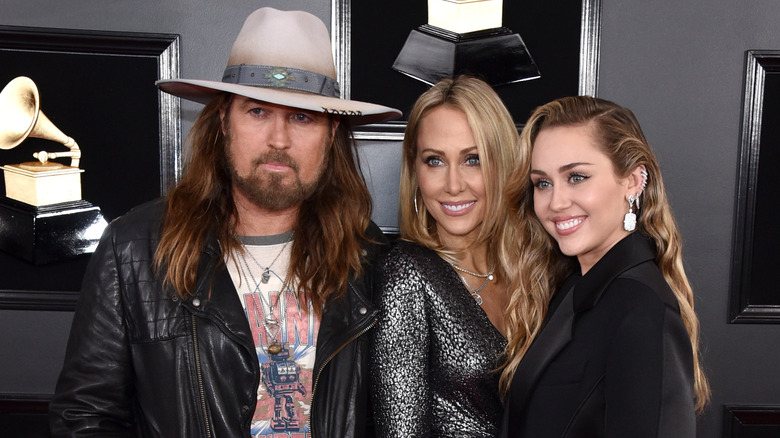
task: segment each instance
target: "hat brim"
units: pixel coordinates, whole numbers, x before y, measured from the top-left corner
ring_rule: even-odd
[[[348,119],[353,126],[382,122],[398,118],[402,113],[397,109],[361,101],[343,99],[302,92],[263,87],[202,80],[168,79],[156,81],[156,85],[163,91],[182,98],[204,104],[208,103],[212,98],[221,92],[227,92],[266,102],[313,111],[338,114]]]

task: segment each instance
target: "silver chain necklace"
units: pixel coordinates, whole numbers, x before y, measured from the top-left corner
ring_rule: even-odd
[[[482,305],[483,301],[482,297],[479,293],[487,284],[490,278],[486,278],[480,286],[476,288],[472,288],[466,279],[462,274],[458,273],[458,275],[461,279],[464,284],[467,288],[473,298],[474,298],[478,305]]]
[[[270,345],[266,348],[269,354],[277,354],[281,352],[282,348],[277,339],[281,329],[280,321],[274,317],[274,310],[278,305],[282,295],[286,292],[289,273],[289,267],[287,270],[284,278],[282,282],[282,286],[276,299],[276,303],[272,303],[269,296],[267,302],[265,295],[260,289],[260,285],[269,283],[271,273],[270,269],[278,259],[292,240],[293,234],[271,263],[263,270],[263,274],[260,283],[256,280],[246,259],[242,253],[237,254],[243,263],[245,271],[244,277],[249,276],[255,285],[254,292],[259,297],[263,304],[269,308],[269,312],[267,316],[259,307],[256,301],[254,301],[255,308],[263,317],[263,324],[270,340]],[[263,268],[260,264],[244,244],[245,253],[249,254],[257,266]],[[280,318],[284,318],[280,310]]]
[[[495,264],[491,263],[489,270],[487,274],[481,274],[464,269],[452,262],[448,261],[448,262],[455,270],[459,271],[458,275],[478,305],[482,305],[483,299],[479,293],[488,283],[490,281],[494,280],[494,270]],[[485,279],[479,287],[473,288],[462,274],[463,272],[478,278],[483,278]]]
[[[452,267],[458,271],[471,275],[478,278],[485,278],[490,281],[494,280],[494,270],[495,264],[491,263],[488,274],[481,274],[464,269],[460,267],[456,264],[448,261]]]
[[[277,296],[275,303],[272,303],[269,296],[267,302],[265,295],[260,289],[260,284],[254,277],[245,257],[240,256],[244,264],[245,274],[249,275],[255,285],[254,294],[259,297],[264,306],[268,307],[269,311],[267,315],[263,311],[257,303],[257,301],[253,301],[255,309],[263,318],[262,322],[270,341],[266,351],[270,354],[278,354],[282,349],[278,339],[279,334],[281,330],[281,325],[279,320],[274,315],[275,309],[278,305],[282,295],[285,291],[287,282],[287,273],[284,277],[282,289]],[[280,317],[284,317],[283,316],[280,308]]]
[[[271,268],[281,255],[289,244],[293,240],[294,234],[294,230],[290,236],[290,237],[270,264],[264,268],[261,278],[261,282],[264,284],[268,283],[270,279],[270,272]],[[262,268],[262,265],[255,259],[254,255],[247,251],[249,255],[256,264]],[[245,251],[247,246],[244,246]]]

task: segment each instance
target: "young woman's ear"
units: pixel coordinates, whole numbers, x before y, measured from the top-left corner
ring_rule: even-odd
[[[644,165],[639,165],[628,175],[629,183],[627,189],[626,198],[631,195],[635,199],[639,199],[640,195],[642,195],[646,186],[648,178],[648,173]]]

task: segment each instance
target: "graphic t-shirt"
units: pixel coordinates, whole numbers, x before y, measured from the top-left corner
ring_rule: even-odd
[[[314,362],[319,321],[312,309],[310,302],[306,305],[298,299],[289,279],[283,289],[289,263],[292,232],[269,236],[239,236],[246,249],[246,255],[237,254],[235,263],[228,261],[227,266],[250,324],[261,371],[261,381],[257,390],[257,404],[251,427],[251,437],[274,438],[288,437],[301,438],[310,438],[309,423]]]

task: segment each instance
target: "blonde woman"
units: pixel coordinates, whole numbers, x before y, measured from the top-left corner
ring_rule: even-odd
[[[506,409],[500,437],[695,437],[695,412],[707,402],[709,390],[698,359],[698,321],[693,309],[693,294],[682,265],[681,241],[666,195],[658,163],[631,111],[605,100],[582,96],[558,99],[534,110],[521,135],[521,147],[528,164],[517,168],[507,185],[508,202],[515,207],[527,240],[506,253],[521,267],[508,313],[508,358],[502,377],[503,388],[507,390]]]
[[[501,187],[517,162],[518,134],[511,117],[498,96],[488,85],[478,79],[463,76],[439,82],[420,97],[410,113],[404,144],[400,196],[400,217],[401,239],[384,262],[382,272],[380,318],[375,330],[371,367],[377,436],[388,437],[461,436],[494,437],[498,430],[501,412],[497,370],[505,343],[504,311],[508,302],[505,271],[499,260],[500,241],[507,236],[508,209]]]

